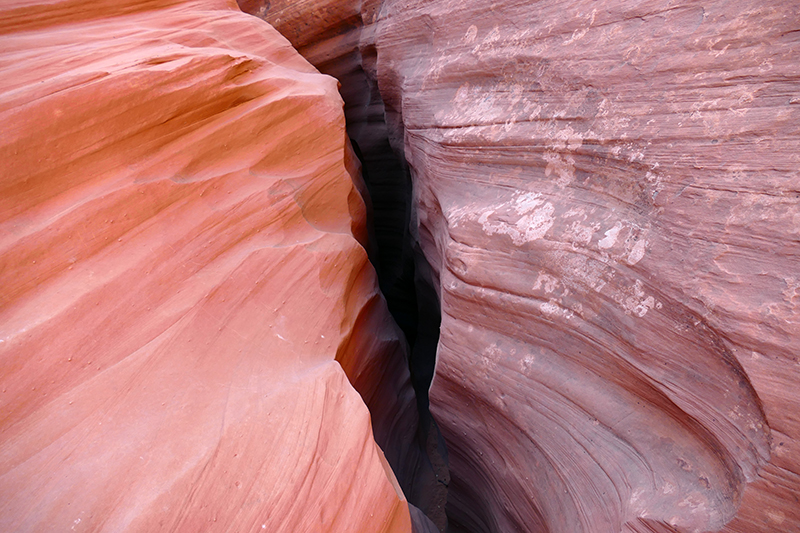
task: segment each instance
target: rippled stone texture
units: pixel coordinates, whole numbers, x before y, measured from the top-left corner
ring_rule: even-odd
[[[0,183],[0,381],[0,528],[4,531],[411,531],[409,508],[376,439],[401,477],[416,468],[417,452],[409,443],[418,423],[401,339],[387,311],[363,246],[367,240],[358,164],[349,147],[336,80],[318,74],[275,30],[225,1],[128,1],[118,2],[13,2],[0,7],[0,103],[2,179]]]
[[[377,52],[375,46],[375,25],[382,3],[378,0],[355,1],[327,0],[237,0],[243,10],[267,21],[287,37],[303,56],[322,72],[336,77],[341,83],[340,89],[344,100],[348,134],[357,144],[366,170],[365,175],[372,205],[372,220],[379,249],[373,258],[379,271],[383,290],[392,305],[399,307],[393,314],[402,319],[398,313],[407,313],[414,304],[402,302],[410,290],[402,277],[410,259],[404,256],[410,206],[410,184],[407,171],[390,146],[384,116],[384,108],[377,83]]]
[[[450,462],[449,516],[456,531],[507,532],[717,531],[759,532],[800,530],[800,358],[800,174],[800,12],[782,1],[648,2],[587,1],[559,2],[386,0],[377,25],[378,76],[393,140],[402,147],[413,174],[419,239],[440,290],[443,326],[430,402],[448,443]]]

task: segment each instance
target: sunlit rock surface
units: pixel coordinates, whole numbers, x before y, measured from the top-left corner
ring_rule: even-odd
[[[368,241],[358,164],[346,140],[344,119],[335,79],[319,75],[275,30],[226,1],[128,1],[118,2],[6,2],[0,9],[0,161],[0,383],[0,529],[4,531],[411,531],[409,508],[377,441],[402,479],[415,469],[418,456],[409,442],[418,424],[403,345],[387,311],[363,246]],[[418,526],[426,521],[413,509]]]
[[[440,290],[443,320],[430,404],[447,440],[450,462],[449,515],[454,531],[499,532],[735,531],[740,532],[800,531],[800,356],[800,61],[799,7],[778,1],[648,2],[586,1],[558,2],[386,0],[382,5],[376,31],[378,78],[393,142],[401,147],[413,172],[419,239]]]

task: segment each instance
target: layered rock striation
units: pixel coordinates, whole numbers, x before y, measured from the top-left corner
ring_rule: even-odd
[[[404,340],[388,313],[365,249],[368,239],[358,162],[349,145],[336,81],[315,71],[273,28],[224,1],[137,1],[86,3],[21,1],[0,7],[0,104],[2,176],[0,198],[0,382],[0,528],[4,531],[409,531],[430,526],[417,510],[410,512],[400,485],[411,486],[420,456],[413,440],[418,417],[408,373]]]
[[[449,517],[455,531],[485,532],[740,531],[800,531],[800,439],[798,266],[800,262],[800,112],[798,63],[800,12],[780,2],[711,3],[649,2],[436,2],[387,0],[377,24],[378,78],[392,138],[401,146],[412,172],[419,243],[431,265],[442,308],[442,329],[430,406],[446,438],[450,460]]]

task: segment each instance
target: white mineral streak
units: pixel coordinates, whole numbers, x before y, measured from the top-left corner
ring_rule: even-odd
[[[647,243],[647,241],[643,239],[639,239],[635,244],[628,255],[626,261],[629,265],[633,265],[637,263],[644,257]]]
[[[620,231],[622,228],[622,224],[618,221],[613,227],[605,232],[605,237],[598,242],[598,246],[602,249],[606,249],[610,248],[615,244]]]
[[[636,280],[633,286],[628,290],[615,295],[614,298],[622,307],[626,314],[634,314],[639,317],[645,316],[647,312],[655,307],[659,307],[654,297],[645,293],[643,289],[643,282],[640,280]]]
[[[511,212],[498,216],[493,220],[489,220],[497,211],[485,211],[478,220],[487,235],[504,234],[509,236],[514,244],[519,246],[527,242],[531,242],[542,238],[552,226],[555,219],[553,215],[555,210],[553,204],[545,201],[540,193],[527,193],[517,193],[514,199],[509,205]],[[510,221],[515,217],[510,213],[512,212],[519,216],[516,221]]]

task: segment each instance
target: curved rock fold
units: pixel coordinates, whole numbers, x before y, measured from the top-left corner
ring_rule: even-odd
[[[784,454],[777,458],[769,427],[793,428],[784,443],[795,442],[800,428],[785,408],[797,404],[796,394],[763,387],[766,368],[752,364],[767,358],[793,384],[800,378],[793,346],[798,341],[798,311],[789,286],[798,260],[797,144],[798,109],[789,96],[798,83],[793,32],[799,14],[776,3],[692,5],[672,2],[620,3],[412,2],[386,1],[377,24],[378,79],[392,139],[403,149],[414,179],[419,241],[438,279],[443,321],[430,405],[448,444],[452,479],[447,512],[456,531],[718,531],[763,531],[798,528],[796,465]]]

